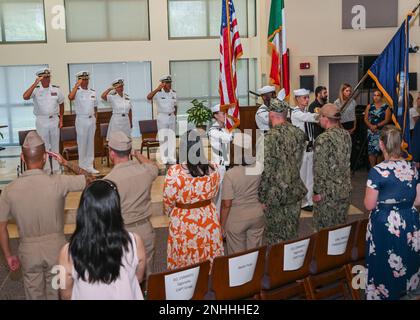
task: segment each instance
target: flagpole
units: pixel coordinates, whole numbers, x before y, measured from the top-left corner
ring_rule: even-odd
[[[367,72],[365,74],[356,86],[353,91],[349,98],[346,100],[344,104],[341,108],[341,112],[343,112],[345,111],[348,104],[351,100],[356,94],[359,88],[369,76]],[[420,0],[419,3],[411,12],[411,14],[415,14],[415,13],[420,7]]]

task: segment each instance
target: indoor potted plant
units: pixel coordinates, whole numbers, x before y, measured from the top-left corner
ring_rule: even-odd
[[[188,116],[187,120],[189,123],[193,123],[196,127],[205,130],[209,122],[211,121],[212,117],[212,111],[207,107],[204,104],[205,101],[199,101],[195,99],[190,102],[194,105],[189,109],[187,111]]]

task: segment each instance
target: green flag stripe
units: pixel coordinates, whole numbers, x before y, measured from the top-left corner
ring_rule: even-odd
[[[272,38],[275,32],[278,32],[282,26],[283,21],[282,20],[282,11],[284,7],[284,0],[272,0],[271,4],[270,15],[268,31],[268,39]]]

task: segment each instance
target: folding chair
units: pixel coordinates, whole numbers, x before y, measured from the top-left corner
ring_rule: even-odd
[[[164,300],[181,298],[181,291],[185,294],[189,287],[194,284],[191,280],[198,274],[197,280],[193,289],[193,294],[188,291],[191,300],[203,300],[208,288],[208,283],[210,267],[210,261],[205,261],[203,262],[186,267],[175,270],[152,274],[148,277],[147,294],[147,300]],[[172,287],[169,283],[173,283]],[[174,291],[178,289],[178,293]],[[168,282],[168,287],[165,283]]]
[[[63,149],[62,148],[63,157],[67,160],[76,160],[79,158],[78,157],[77,135],[75,126],[71,126],[69,127],[62,127],[60,130],[60,142],[62,143]]]
[[[159,141],[157,138],[158,129],[157,126],[157,120],[141,120],[143,121],[139,121],[139,127],[142,138],[141,148],[140,150],[141,154],[143,152],[143,148],[146,147],[147,152],[147,156],[150,160],[150,153],[149,149],[159,147]]]
[[[262,281],[261,300],[305,299],[306,295],[303,279],[309,275],[310,265],[312,258],[314,243],[314,236],[304,238],[280,243],[269,247],[267,252],[264,275]]]
[[[346,274],[345,265],[351,261],[351,255],[354,244],[356,230],[358,222],[356,221],[352,223],[324,229],[318,232],[315,236],[314,253],[310,268],[310,275],[304,281],[307,298],[312,300],[329,299],[351,299],[350,290],[348,287]]]
[[[265,256],[266,250],[266,246],[227,256],[216,257],[213,262],[212,270],[210,275],[209,288],[207,299],[224,300],[249,299],[259,299],[259,295],[261,287],[261,281],[264,271]],[[250,279],[243,280],[249,277],[240,277],[247,273],[248,271],[251,275]],[[241,261],[241,259],[247,259]]]
[[[352,250],[351,260],[353,260],[345,266],[346,270],[347,281],[351,290],[351,295],[354,300],[361,300],[364,296],[361,290],[363,286],[359,289],[353,287],[353,279],[356,275],[356,273],[353,273],[353,269],[356,266],[361,266],[354,270],[355,272],[359,271],[361,272],[365,271],[365,263],[366,241],[366,235],[367,227],[369,219],[358,220],[357,232],[355,238],[355,244]],[[359,277],[363,277],[365,275],[360,273]]]

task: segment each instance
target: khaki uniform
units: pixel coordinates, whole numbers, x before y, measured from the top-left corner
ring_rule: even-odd
[[[5,222],[12,218],[16,221],[20,235],[19,256],[22,266],[26,299],[58,299],[58,292],[51,286],[53,275],[50,271],[58,262],[59,251],[66,242],[64,234],[64,208],[66,195],[70,192],[83,190],[85,186],[85,176],[48,175],[41,170],[28,170],[20,177],[6,186],[0,197],[0,221]]]
[[[151,189],[153,182],[158,176],[158,168],[150,164],[141,164],[136,160],[132,160],[124,163],[117,164],[109,174],[103,178],[113,181],[117,186],[120,197],[122,214],[127,231],[137,233],[142,239],[145,246],[147,257],[147,275],[151,274],[153,270],[153,259],[155,243],[155,233],[149,218],[152,214],[151,205]]]
[[[223,182],[222,195],[222,200],[233,200],[231,209],[226,222],[225,228],[227,239],[227,244],[228,254],[232,254],[244,251],[261,246],[263,243],[263,238],[265,226],[264,214],[262,206],[258,198],[258,190],[260,183],[261,175],[254,175],[246,174],[246,167],[242,166],[236,166],[226,172]]]

